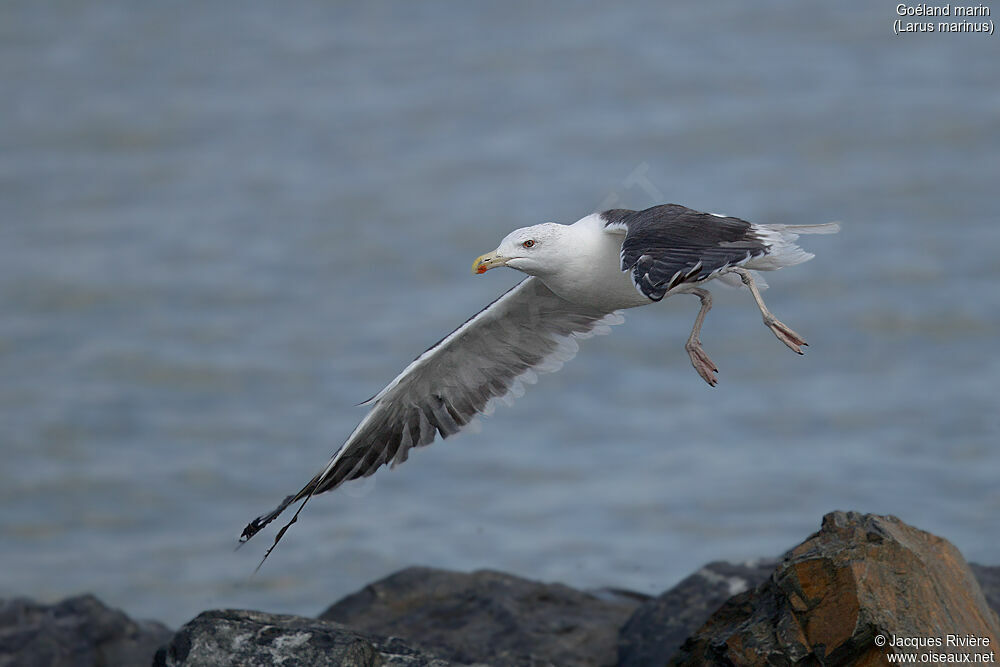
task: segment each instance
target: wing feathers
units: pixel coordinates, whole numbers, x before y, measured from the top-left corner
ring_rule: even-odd
[[[390,460],[394,466],[405,461],[411,448],[430,444],[438,434],[445,438],[460,432],[478,414],[489,414],[497,400],[505,401],[523,392],[523,383],[535,382],[538,372],[553,372],[578,351],[577,338],[609,331],[609,325],[624,321],[619,314],[578,306],[556,296],[537,278],[527,278],[417,358],[371,401],[371,410],[323,470],[293,496],[289,496],[275,510],[254,520],[244,529],[241,541],[248,540],[295,501],[304,500],[295,517],[312,495],[334,489],[347,480],[368,476]],[[285,531],[281,530],[268,551],[268,555]]]
[[[743,220],[699,212],[679,205],[670,204],[639,211],[614,210],[603,213],[607,227],[618,233],[623,226],[627,231],[622,244],[621,270],[630,272],[637,289],[654,301],[659,301],[672,289],[682,284],[702,281],[714,276],[726,268],[745,263],[752,258],[766,254],[769,246],[757,235],[755,226]]]

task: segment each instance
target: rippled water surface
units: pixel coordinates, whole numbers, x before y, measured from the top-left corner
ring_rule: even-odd
[[[996,212],[1000,134],[1000,40],[979,35],[891,35],[892,7],[883,3],[648,5],[502,3],[491,9],[437,2],[361,8],[321,3],[198,6],[16,1],[0,5],[0,495],[0,593],[52,598],[89,590],[132,614],[180,624],[207,607],[245,607],[312,615],[367,582],[411,563],[461,569],[494,568],[577,586],[611,585],[658,593],[708,560],[776,555],[817,528],[822,513],[839,508],[892,514],[951,539],[972,561],[999,563],[1000,229]],[[481,424],[483,429],[416,452],[405,466],[314,500],[259,575],[250,576],[273,532],[234,552],[242,525],[308,480],[364,414],[355,404],[373,394],[409,360],[515,281],[515,272],[470,276],[469,263],[513,228],[545,220],[572,221],[601,206],[641,207],[668,201],[773,223],[843,221],[840,236],[803,238],[816,260],[768,277],[770,308],[811,342],[805,357],[793,356],[764,327],[748,295],[719,290],[701,339],[722,371],[715,390],[696,377],[682,348],[698,304],[688,296],[630,312],[612,336],[587,340],[578,359]]]

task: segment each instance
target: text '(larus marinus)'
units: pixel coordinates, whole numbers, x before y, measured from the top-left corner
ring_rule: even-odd
[[[616,209],[590,215],[570,225],[549,222],[516,230],[505,237],[496,250],[475,259],[474,274],[505,265],[529,276],[414,360],[380,392],[367,402],[372,408],[323,469],[298,492],[285,498],[275,510],[252,521],[242,532],[241,543],[250,539],[294,502],[303,501],[290,521],[278,533],[264,556],[265,560],[312,496],[332,490],[349,480],[369,476],[386,463],[399,464],[407,459],[409,449],[430,444],[438,434],[445,438],[458,432],[479,414],[490,414],[496,401],[520,394],[524,383],[534,383],[537,373],[555,371],[578,351],[576,339],[609,332],[609,326],[623,322],[620,310],[652,304],[674,294],[694,294],[702,303],[685,346],[695,370],[710,385],[716,385],[716,366],[702,348],[698,335],[713,301],[704,284],[716,279],[738,287],[745,284],[762,314],[764,323],[787,347],[800,354],[805,339],[771,314],[758,291],[767,285],[753,272],[775,270],[807,261],[814,256],[794,243],[800,234],[835,233],[839,224],[767,225],[697,211],[671,203],[639,211]]]

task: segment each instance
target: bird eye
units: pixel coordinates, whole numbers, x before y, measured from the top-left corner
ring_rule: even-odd
[[[535,241],[530,239],[523,242],[522,245],[525,248],[530,248],[534,246],[535,245]]]

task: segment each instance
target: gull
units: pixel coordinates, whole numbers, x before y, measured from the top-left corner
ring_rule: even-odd
[[[368,476],[389,462],[394,466],[407,460],[409,450],[457,433],[478,415],[491,413],[497,401],[507,402],[536,380],[538,373],[555,371],[578,351],[577,339],[609,332],[609,326],[623,322],[621,310],[653,304],[676,294],[693,294],[701,304],[685,346],[693,367],[706,384],[716,386],[718,369],[701,345],[700,332],[712,304],[712,294],[703,286],[713,280],[748,289],[768,329],[790,349],[801,355],[805,339],[771,314],[759,291],[767,285],[756,272],[771,271],[805,262],[815,256],[796,245],[799,234],[830,234],[839,230],[838,223],[791,225],[751,223],[741,219],[696,211],[673,203],[640,210],[614,209],[592,214],[568,225],[550,222],[514,230],[494,250],[475,259],[472,273],[479,274],[501,266],[524,272],[527,277],[415,359],[379,393],[364,403],[371,409],[323,469],[296,493],[286,497],[276,509],[251,521],[244,529],[239,542],[245,543],[293,503],[302,501],[291,520],[280,529],[261,561],[261,566],[313,495],[330,491],[347,481]]]

